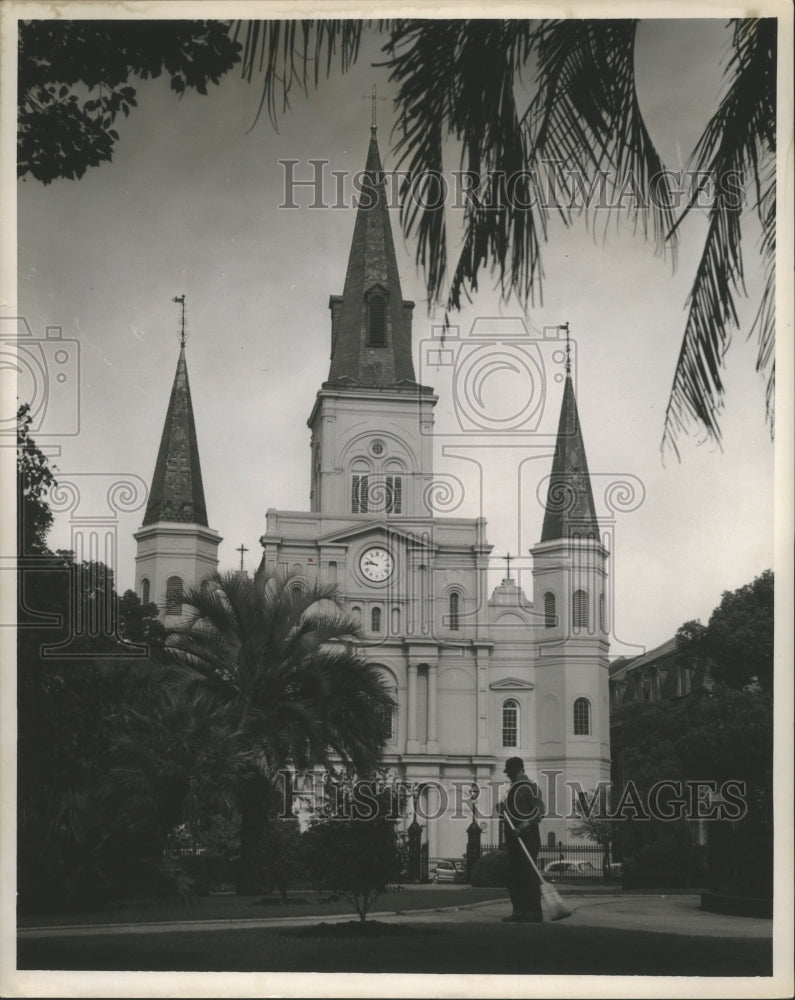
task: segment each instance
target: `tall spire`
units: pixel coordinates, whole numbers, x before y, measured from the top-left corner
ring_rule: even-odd
[[[392,386],[402,382],[415,382],[411,345],[411,314],[414,302],[403,301],[389,216],[384,176],[376,136],[376,129],[373,124],[369,146],[343,292],[342,296],[332,296],[329,303],[332,314],[332,347],[328,383],[349,383],[365,386]]]
[[[143,522],[144,526],[160,521],[190,523],[207,527],[208,523],[200,466],[197,438],[188,379],[184,342],[184,305],[183,301],[183,319],[180,351],[145,515]]]
[[[544,542],[574,537],[600,539],[590,479],[568,359],[567,368],[553,464],[550,479],[541,539]]]

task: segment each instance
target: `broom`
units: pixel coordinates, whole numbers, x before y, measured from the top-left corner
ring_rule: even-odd
[[[564,919],[573,915],[573,911],[568,908],[553,885],[544,880],[525,843],[518,837],[522,848],[528,860],[539,879],[540,883],[541,898],[549,913],[549,917],[553,921]],[[515,826],[507,812],[504,817],[511,829],[515,831]]]

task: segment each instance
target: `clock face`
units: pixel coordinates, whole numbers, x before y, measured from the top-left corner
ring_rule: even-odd
[[[361,557],[360,562],[361,571],[367,579],[376,582],[381,582],[387,580],[393,572],[394,565],[391,554],[385,549],[381,547],[374,547],[365,551]]]

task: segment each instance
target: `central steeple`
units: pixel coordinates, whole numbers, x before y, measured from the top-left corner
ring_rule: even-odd
[[[386,387],[415,382],[411,340],[412,301],[403,301],[389,216],[384,175],[376,137],[376,128],[372,126],[369,146],[343,292],[342,296],[331,296],[329,302],[332,318],[331,362],[327,385],[351,384],[366,387]]]

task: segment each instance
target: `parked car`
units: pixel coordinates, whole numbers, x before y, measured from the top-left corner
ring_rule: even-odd
[[[437,859],[435,863],[435,870],[432,875],[434,883],[447,882],[465,882],[467,877],[466,868],[466,864],[463,860],[455,859]]]
[[[542,869],[542,873],[546,878],[563,877],[581,877],[594,876],[598,874],[596,869],[591,862],[585,861],[550,861],[545,864]]]

